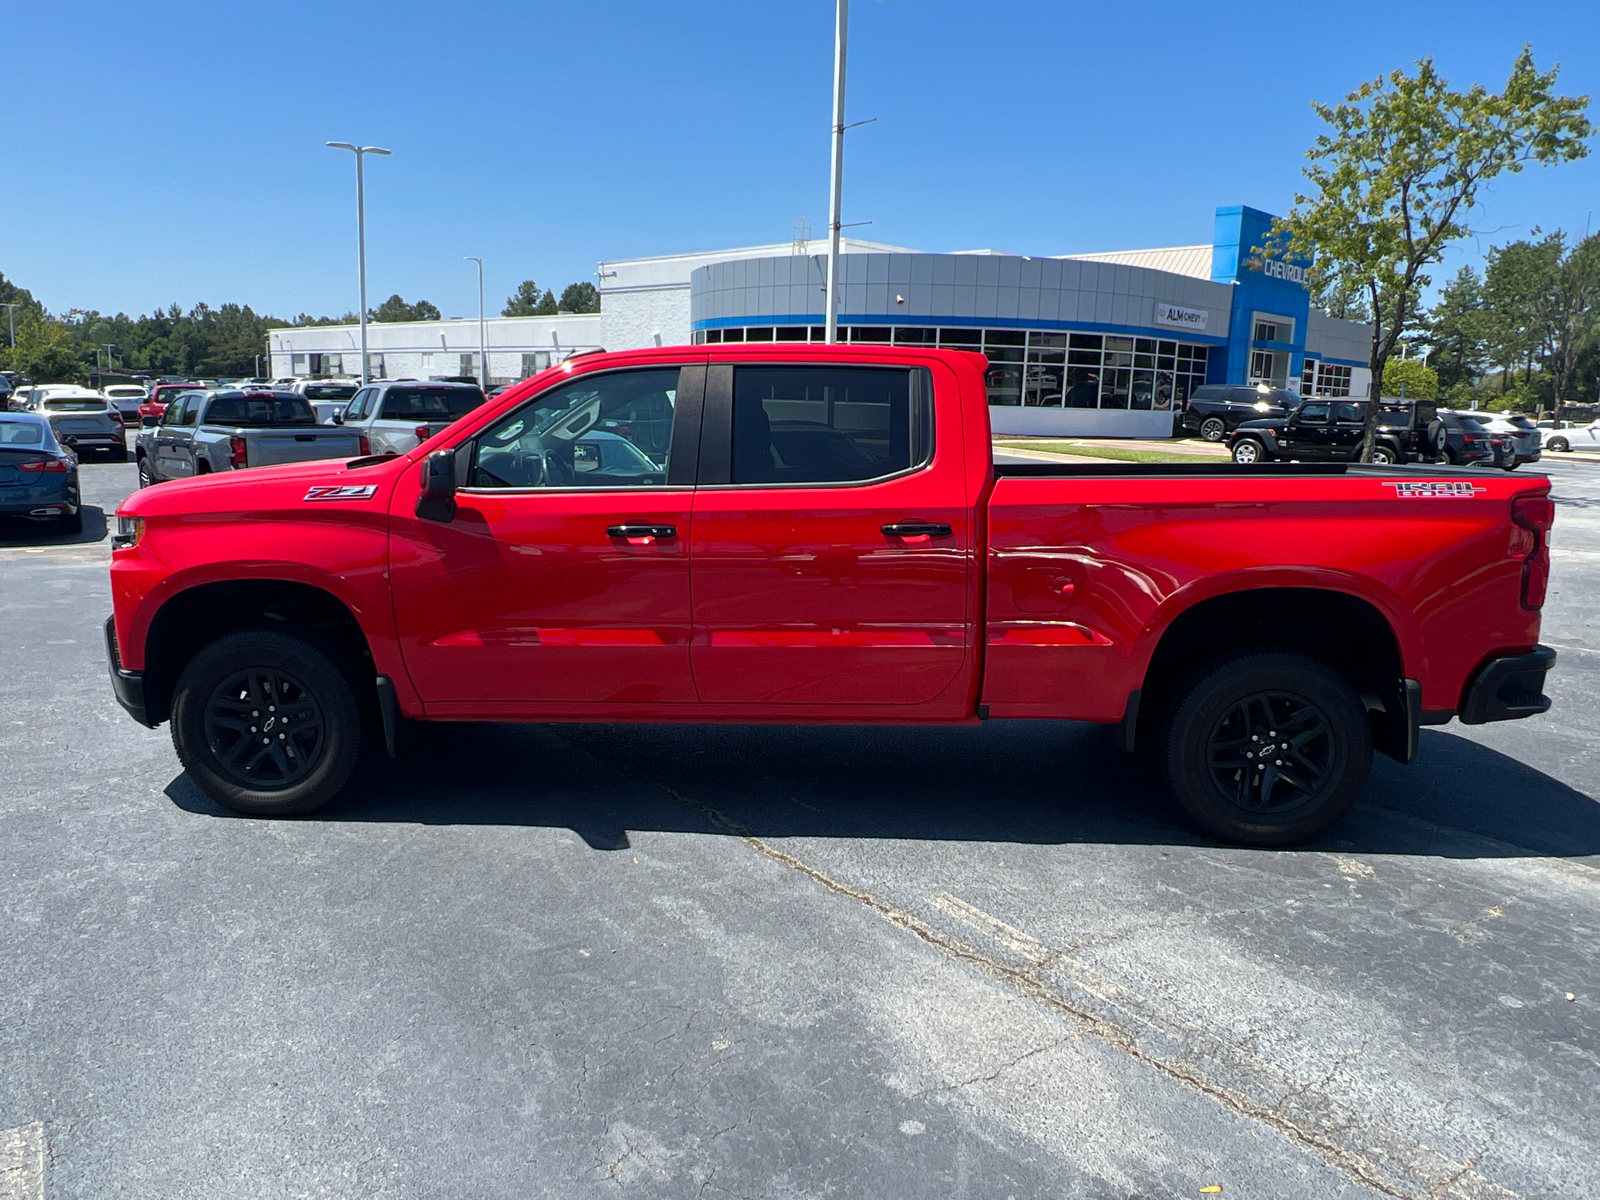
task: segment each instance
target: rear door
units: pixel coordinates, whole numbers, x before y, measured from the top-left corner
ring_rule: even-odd
[[[522,404],[478,434],[462,453],[455,516],[447,523],[418,518],[419,470],[407,470],[394,493],[391,564],[395,613],[408,673],[432,714],[547,715],[642,713],[695,703],[689,649],[691,611],[689,560],[693,488],[705,373],[703,362],[577,374]],[[672,413],[670,439],[659,466],[641,450],[607,465],[595,445],[627,439],[598,429],[641,403]]]
[[[697,694],[706,704],[736,706],[746,714],[779,717],[832,711],[904,709],[964,690],[973,616],[969,597],[976,533],[965,505],[959,397],[935,405],[929,368],[813,363],[713,364],[709,374],[691,564],[695,604],[692,660]]]
[[[1331,423],[1329,429],[1330,457],[1347,459],[1357,457],[1364,439],[1366,408],[1361,402],[1337,402],[1332,405]]]

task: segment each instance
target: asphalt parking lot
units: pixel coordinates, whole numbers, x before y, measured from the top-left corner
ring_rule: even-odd
[[[109,611],[105,518],[89,511],[82,537],[63,541],[10,525],[0,535],[0,1200],[27,1197],[995,1197],[1292,1197],[1572,1197],[1593,1193],[1600,1170],[1600,814],[1599,693],[1600,465],[1550,461],[1559,503],[1545,641],[1561,649],[1548,716],[1510,725],[1429,729],[1414,767],[1379,759],[1358,811],[1315,845],[1279,852],[1221,848],[1189,830],[1143,760],[1117,754],[1094,726],[1001,722],[970,730],[435,726],[408,729],[400,763],[377,769],[333,807],[302,821],[232,816],[202,797],[179,770],[166,731],[141,730],[117,709],[106,680],[100,625]],[[108,513],[135,484],[132,465],[85,465],[85,500]]]

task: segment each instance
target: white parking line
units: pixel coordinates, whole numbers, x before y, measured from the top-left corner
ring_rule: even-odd
[[[45,1145],[43,1123],[34,1122],[0,1132],[0,1200],[43,1200]]]

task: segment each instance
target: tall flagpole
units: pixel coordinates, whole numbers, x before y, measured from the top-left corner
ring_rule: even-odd
[[[846,69],[846,53],[848,22],[848,0],[837,0],[834,70],[834,91],[830,188],[829,242],[827,268],[825,341],[829,344],[837,343],[839,280],[838,275],[842,217],[841,213]]]

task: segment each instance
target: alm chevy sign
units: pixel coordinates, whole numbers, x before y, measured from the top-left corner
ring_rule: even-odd
[[[1187,330],[1193,332],[1205,332],[1209,322],[1209,310],[1195,309],[1157,301],[1155,304],[1154,325]]]

